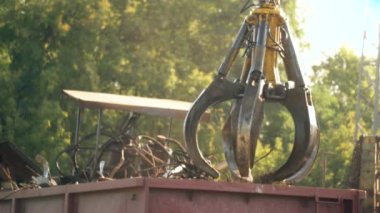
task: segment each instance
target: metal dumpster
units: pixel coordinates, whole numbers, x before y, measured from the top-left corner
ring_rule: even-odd
[[[285,213],[304,212],[335,212],[360,212],[360,203],[365,195],[362,190],[332,189],[278,185],[218,182],[201,180],[184,180],[149,178],[136,178],[129,179],[60,186],[38,189],[25,189],[17,191],[0,191],[0,213],[40,213],[44,212],[65,213],[87,213],[108,212],[112,213],[121,212],[167,213],[198,212],[216,212],[220,213],[227,212],[256,212],[278,212]]]

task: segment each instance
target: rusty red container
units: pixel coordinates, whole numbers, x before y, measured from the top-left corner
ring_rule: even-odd
[[[180,213],[195,212],[200,213],[205,212],[232,213],[237,212],[242,213],[249,212],[268,213],[276,212],[285,213],[306,212],[320,213],[324,212],[343,213],[360,212],[360,204],[365,195],[364,191],[345,189],[332,189],[294,186],[219,182],[199,180],[180,180],[149,178],[129,179],[61,186],[38,189],[28,189],[16,191],[0,191],[0,213],[40,213],[44,212],[65,213],[122,213]]]

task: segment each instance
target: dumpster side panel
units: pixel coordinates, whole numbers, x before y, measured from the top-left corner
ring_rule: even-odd
[[[311,198],[293,197],[266,195],[256,195],[237,193],[225,193],[206,191],[194,191],[157,189],[157,190],[150,190],[149,205],[151,207],[148,212],[153,213],[167,212],[170,213],[205,212],[213,212],[224,213],[239,212],[243,213],[253,212],[270,213],[274,212],[289,213],[300,212],[309,213],[314,213],[316,209],[315,201]],[[338,207],[333,209],[336,213],[339,208]]]
[[[144,193],[142,188],[133,188],[126,190],[113,190],[98,192],[92,192],[80,193],[73,195],[73,205],[72,209],[76,212],[84,213],[107,212],[117,213],[128,212],[144,212],[145,206],[145,198]]]
[[[41,212],[48,212],[63,213],[64,207],[64,196],[50,196],[48,197],[30,198],[22,199],[18,199],[16,203],[16,212],[19,213],[25,213],[30,212],[34,213]]]
[[[10,200],[6,200],[4,201],[0,201],[0,211],[1,213],[5,212],[3,213],[8,213],[8,212],[10,213],[12,208],[12,201]]]
[[[74,213],[96,213],[101,212],[124,213],[161,213],[216,212],[220,213],[243,212],[255,212],[259,213],[276,212],[286,213],[301,212],[306,213],[311,212],[315,213],[346,212],[358,213],[360,204],[364,197],[364,192],[357,190],[327,189],[321,188],[239,183],[229,183],[195,180],[177,180],[146,178],[136,178],[101,182],[60,186],[38,189],[25,189],[13,192],[5,191],[0,191],[0,213],[39,213],[43,212]]]

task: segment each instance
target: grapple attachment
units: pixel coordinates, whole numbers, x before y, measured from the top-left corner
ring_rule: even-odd
[[[319,142],[319,129],[309,89],[305,85],[298,63],[288,28],[278,8],[278,4],[270,1],[260,1],[260,6],[252,11],[246,18],[239,31],[233,44],[218,71],[217,75],[211,84],[196,99],[185,120],[184,127],[185,140],[189,155],[197,166],[216,179],[219,174],[204,157],[198,145],[197,134],[198,123],[203,113],[211,106],[217,103],[230,100],[234,101],[222,131],[224,143],[225,156],[231,172],[236,178],[247,181],[252,181],[252,174],[251,170],[254,166],[256,146],[259,136],[264,114],[264,102],[277,102],[286,107],[293,119],[295,127],[295,135],[293,149],[288,159],[281,167],[258,178],[262,182],[284,181],[291,182],[296,182],[302,179],[310,170],[318,152]],[[226,77],[239,51],[242,47],[246,48],[246,58],[239,81],[231,82]],[[280,81],[277,69],[277,55],[282,57],[288,82],[284,83]]]

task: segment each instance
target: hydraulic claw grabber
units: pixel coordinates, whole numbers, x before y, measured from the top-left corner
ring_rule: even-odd
[[[270,182],[277,181],[296,182],[303,178],[310,170],[318,152],[319,142],[319,129],[309,89],[305,85],[304,79],[299,67],[287,24],[280,12],[278,1],[261,0],[256,8],[252,9],[251,13],[246,17],[232,45],[218,70],[217,75],[209,86],[196,99],[185,120],[184,129],[185,140],[189,155],[197,166],[215,178],[219,176],[218,171],[211,166],[204,158],[198,146],[197,133],[198,124],[203,113],[212,105],[229,100],[234,100],[230,112],[222,131],[224,143],[225,157],[231,172],[237,178],[248,181],[252,181],[251,170],[254,164],[256,146],[263,120],[264,102],[276,102],[285,106],[292,116],[295,127],[295,135],[293,149],[287,161],[279,168],[258,178],[262,182]],[[245,47],[245,59],[239,80],[232,82],[226,78],[233,63],[239,51]],[[287,78],[287,83],[281,82],[277,66],[278,55],[282,58]]]

